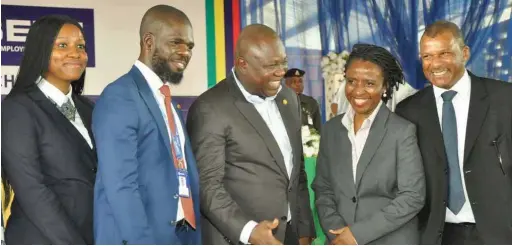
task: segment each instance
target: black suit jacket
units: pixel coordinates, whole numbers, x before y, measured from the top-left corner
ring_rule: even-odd
[[[463,168],[468,197],[475,217],[476,226],[481,238],[485,244],[512,244],[512,93],[512,84],[485,78],[478,77],[469,73],[471,80],[471,89],[469,111],[466,133]],[[423,244],[440,244],[444,227],[448,186],[448,167],[433,90],[430,86],[401,102],[396,109],[397,113],[417,125],[418,142],[422,155],[425,168],[427,188],[427,201],[424,208],[419,215]],[[501,165],[497,154],[503,156]]]
[[[321,116],[319,107],[318,103],[313,97],[302,94],[299,94],[299,99],[301,104],[302,112],[302,125],[308,125],[313,126],[320,134],[321,126]],[[308,115],[310,118],[311,116],[312,123],[311,125],[308,119]]]
[[[25,93],[8,95],[2,103],[1,133],[2,147],[2,167],[5,172],[5,176],[12,186],[15,196],[11,209],[11,215],[7,223],[5,235],[7,244],[93,244],[93,191],[97,162],[95,151],[89,147],[86,141],[67,118],[50,101],[38,88],[34,87]],[[83,122],[93,140],[90,128],[93,104],[84,97],[73,95],[73,100]]]
[[[243,228],[250,219],[256,221],[280,219],[279,225],[275,232],[275,237],[282,242],[284,241],[289,203],[292,216],[292,225],[297,235],[302,237],[313,236],[314,230],[309,203],[306,175],[304,169],[301,138],[300,112],[298,97],[292,90],[284,86],[275,99],[287,132],[293,152],[293,170],[289,178],[284,159],[279,147],[269,128],[254,106],[246,100],[236,83],[231,72],[227,78],[197,98],[189,110],[187,124],[193,150],[196,156],[200,179],[201,210],[203,215],[202,228],[203,244],[225,244],[238,243]]]

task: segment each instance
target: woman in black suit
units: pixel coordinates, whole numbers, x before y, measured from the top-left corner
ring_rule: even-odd
[[[88,59],[86,51],[86,41],[81,27],[77,21],[66,16],[50,15],[37,20],[30,28],[26,41],[24,54],[13,89],[2,103],[1,129],[3,178],[13,187],[14,199],[6,226],[5,237],[7,244],[93,244],[93,191],[97,162],[90,128],[93,104],[81,95],[84,86],[85,70]]]

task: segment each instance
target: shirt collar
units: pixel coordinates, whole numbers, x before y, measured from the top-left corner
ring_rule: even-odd
[[[354,120],[355,112],[352,107],[353,106],[349,106],[346,113],[345,114],[342,119],[342,123],[349,131],[354,129],[352,128]],[[362,124],[361,129],[366,128],[370,128],[374,121],[379,110],[383,103],[382,99],[377,106],[367,119],[365,119]]]
[[[157,95],[161,95],[160,89],[164,84],[169,85],[169,82],[163,83],[159,76],[146,65],[137,59],[134,64],[139,70],[140,71],[147,82],[149,86],[153,93]]]
[[[471,84],[469,75],[467,71],[466,69],[463,75],[460,80],[456,82],[450,90],[458,92],[457,93],[455,97],[456,98],[470,98],[470,94]],[[442,93],[443,93],[449,90],[442,88],[433,85],[432,84],[434,93],[436,100],[442,100],[441,97]]]
[[[43,94],[54,102],[60,107],[69,100],[70,100],[73,105],[74,105],[74,103],[72,99],[72,86],[70,85],[69,91],[66,95],[60,90],[52,84],[45,79],[41,77],[40,77],[37,84],[38,88],[43,92]]]
[[[232,69],[232,73],[237,85],[248,102],[252,103],[253,104],[258,104],[262,103],[266,101],[273,101],[280,92],[282,88],[282,86],[281,84],[276,95],[270,97],[262,98],[258,96],[250,94],[243,86],[237,77],[235,73],[235,71],[233,67]]]

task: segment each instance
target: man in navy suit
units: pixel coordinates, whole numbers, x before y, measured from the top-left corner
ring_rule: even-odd
[[[93,115],[93,128],[98,150],[99,166],[95,189],[94,218],[94,235],[96,244],[201,244],[199,212],[199,183],[195,160],[181,117],[181,112],[173,105],[169,85],[179,83],[192,54],[193,42],[192,26],[188,18],[182,11],[168,5],[157,5],[148,10],[143,17],[140,29],[140,40],[141,50],[139,58],[129,72],[112,83],[104,90],[97,103]]]

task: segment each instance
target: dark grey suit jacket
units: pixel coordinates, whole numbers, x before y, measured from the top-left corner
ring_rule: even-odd
[[[312,186],[315,191],[317,208],[321,225],[330,240],[334,239],[334,235],[329,233],[329,229],[337,229],[348,226],[359,244],[419,244],[418,222],[416,215],[424,205],[425,195],[425,183],[422,163],[415,133],[416,129],[413,124],[394,114],[383,104],[380,108],[374,120],[357,166],[356,175],[356,183],[354,183],[352,159],[352,146],[347,134],[347,130],[341,121],[344,114],[335,117],[325,124],[322,132],[316,177]]]
[[[287,130],[293,152],[293,171],[289,179],[282,154],[270,130],[254,106],[246,100],[236,83],[231,72],[228,77],[198,97],[189,110],[187,124],[193,150],[196,156],[200,179],[201,210],[203,215],[203,244],[217,244],[238,243],[243,228],[249,220],[259,221],[279,218],[280,222],[274,236],[283,243],[285,233],[288,209],[290,203],[293,225],[299,236],[313,236],[314,232],[309,201],[306,178],[302,158],[300,111],[297,95],[291,90],[284,86],[275,99]]]
[[[479,235],[485,244],[512,244],[512,84],[476,76],[469,72],[471,83],[471,90],[464,152],[463,169],[466,188]],[[420,226],[422,233],[422,244],[440,244],[444,230],[448,187],[448,167],[435,99],[432,85],[401,102],[396,109],[397,113],[417,125],[418,143],[422,154],[426,177],[427,191],[427,199],[425,207],[419,214]],[[498,156],[502,157],[501,165]]]

